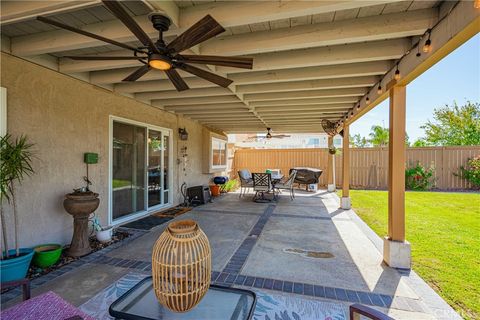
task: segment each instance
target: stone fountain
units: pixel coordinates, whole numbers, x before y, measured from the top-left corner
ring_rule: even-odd
[[[71,256],[78,257],[83,256],[91,252],[89,241],[88,226],[88,216],[98,208],[100,200],[98,198],[98,194],[90,191],[83,192],[79,191],[74,191],[76,192],[66,194],[63,204],[66,211],[73,216],[74,222],[74,230],[70,247],[67,251],[67,254]]]

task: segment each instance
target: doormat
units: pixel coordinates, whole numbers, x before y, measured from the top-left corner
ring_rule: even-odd
[[[121,227],[135,229],[148,230],[152,229],[152,228],[165,223],[169,221],[174,218],[174,216],[166,217],[159,217],[151,215],[146,217],[129,223],[121,226]]]
[[[176,217],[189,211],[193,209],[189,207],[175,207],[162,211],[151,214],[154,216],[163,218],[164,217]]]

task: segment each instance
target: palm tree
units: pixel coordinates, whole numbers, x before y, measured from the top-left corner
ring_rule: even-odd
[[[378,125],[375,125],[371,127],[371,133],[369,134],[370,138],[369,142],[370,141],[374,147],[383,147],[388,146],[389,138],[389,131],[388,129]]]

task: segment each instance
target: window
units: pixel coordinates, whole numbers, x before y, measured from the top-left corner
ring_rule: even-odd
[[[221,140],[216,138],[212,138],[212,168],[217,168],[226,167],[227,163],[227,143],[225,140]]]

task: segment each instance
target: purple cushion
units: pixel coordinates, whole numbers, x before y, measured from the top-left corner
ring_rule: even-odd
[[[91,317],[64,300],[52,291],[49,291],[45,293],[28,300],[27,300],[1,312],[0,317],[3,320],[15,320],[19,319],[26,320],[63,320],[75,316],[79,316],[86,320],[95,320]]]

